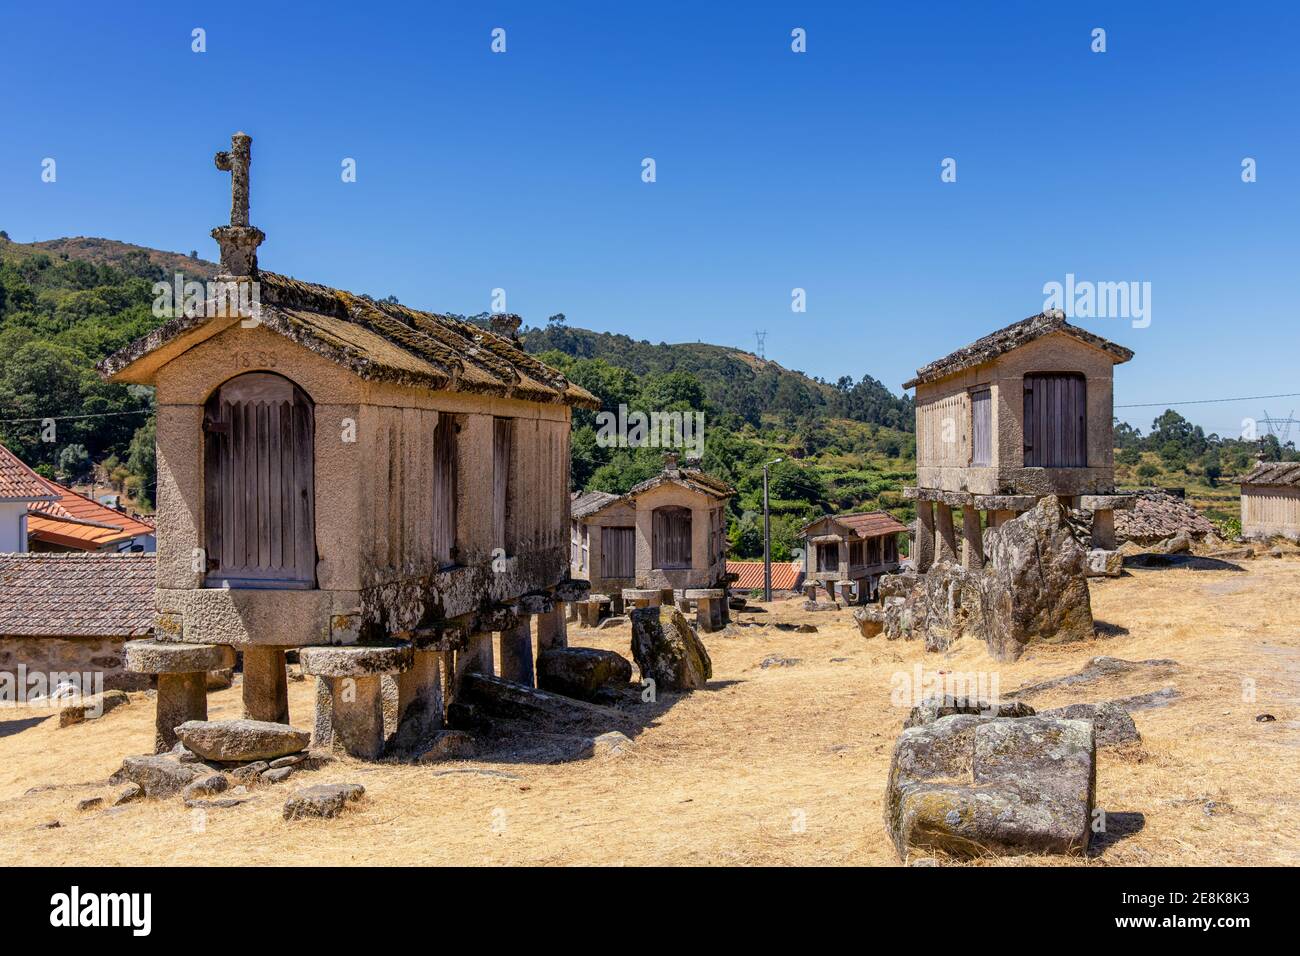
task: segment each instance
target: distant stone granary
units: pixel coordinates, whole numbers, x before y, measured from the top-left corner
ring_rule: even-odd
[[[238,133],[216,164],[233,173],[232,223],[212,231],[222,250],[219,280],[244,293],[206,301],[200,314],[179,316],[100,364],[111,381],[153,385],[157,395],[158,541],[155,642],[137,649],[136,665],[163,674],[225,666],[232,647],[243,651],[245,716],[286,722],[285,650],[300,647],[304,670],[318,677],[317,733],[359,756],[374,757],[383,745],[381,677],[397,684],[397,732],[410,739],[437,728],[466,671],[494,671],[493,632],[500,632],[500,676],[534,684],[531,620],[535,615],[538,646],[565,645],[564,615],[555,602],[575,600],[586,584],[568,581],[569,441],[571,408],[598,406],[594,396],[525,353],[513,339],[448,316],[432,314],[259,270],[255,251],[264,236],[248,218],[249,137]],[[158,709],[202,719],[205,707],[192,681],[174,692],[186,698]],[[518,317],[506,317],[501,329],[518,329]]]
[[[667,454],[663,471],[618,496],[603,492],[588,492],[574,499],[571,535],[571,574],[590,580],[593,594],[607,594],[616,611],[626,602],[645,605],[658,604],[670,594],[682,605],[703,600],[722,609],[726,587],[726,503],[736,492],[729,484],[692,467],[681,467],[675,454]]]
[[[1036,315],[999,330],[924,367],[903,387],[916,388],[917,486],[904,492],[917,502],[917,532],[913,555],[918,570],[925,571],[935,559],[961,560],[968,568],[983,564],[981,514],[992,527],[1032,507],[1042,496],[1055,495],[1093,514],[1092,540],[1094,548],[1115,548],[1113,510],[1131,507],[1132,497],[1115,494],[1112,433],[1113,366],[1131,360],[1132,351],[1068,323],[1060,310]],[[952,509],[961,508],[963,548],[958,546]]]
[[[1237,479],[1241,485],[1241,514],[1242,536],[1255,539],[1265,539],[1275,536],[1283,536],[1300,542],[1300,462],[1258,462],[1251,472]]]
[[[823,516],[809,523],[800,530],[798,538],[805,542],[805,583],[823,587],[831,597],[847,588],[853,599],[860,603],[875,598],[875,583],[881,575],[896,571],[899,566],[898,534],[908,531],[904,525],[885,512],[871,512]]]

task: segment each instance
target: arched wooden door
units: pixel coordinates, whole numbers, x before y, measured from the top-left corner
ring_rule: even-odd
[[[314,408],[308,395],[291,381],[274,373],[250,372],[228,380],[208,399],[204,413],[206,587],[259,588],[310,588],[315,586],[314,461]]]

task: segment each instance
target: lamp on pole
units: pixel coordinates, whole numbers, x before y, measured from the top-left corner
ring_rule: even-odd
[[[764,531],[764,601],[769,603],[772,599],[771,572],[770,523],[768,489],[768,467],[782,462],[783,458],[778,458],[763,464],[763,509]]]

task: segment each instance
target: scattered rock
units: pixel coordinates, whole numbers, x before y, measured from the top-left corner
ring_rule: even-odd
[[[600,620],[595,627],[600,630],[622,627],[628,625],[629,621],[628,617],[624,615],[614,615]]]
[[[272,769],[278,769],[288,767],[293,767],[303,763],[309,759],[306,754],[293,754],[270,761],[269,766]]]
[[[936,851],[964,857],[988,853],[1080,853],[1087,850],[1095,791],[1095,743],[1092,723],[1033,716],[1018,718],[996,718],[957,714],[904,730],[894,748],[885,803],[885,823],[901,860],[913,849]]]
[[[883,605],[864,605],[856,608],[853,612],[854,619],[858,626],[861,636],[865,638],[872,638],[883,632],[885,623],[885,610]]]
[[[360,784],[322,784],[305,788],[293,794],[286,800],[283,810],[283,820],[294,820],[313,817],[318,818],[332,818],[338,816],[348,803],[359,801],[366,789]]]
[[[169,754],[126,757],[121,766],[108,780],[112,784],[136,783],[151,798],[167,797],[178,793],[205,770],[201,765],[182,764]]]
[[[599,735],[592,739],[591,744],[593,755],[620,755],[634,748],[634,742],[624,734],[618,731],[611,731]]]
[[[36,829],[41,830],[45,830],[61,828],[63,824],[58,820],[50,820],[37,825]]]
[[[818,612],[840,610],[840,605],[836,602],[828,602],[812,600],[806,600],[802,607],[805,612]]]
[[[516,781],[524,779],[522,776],[505,771],[479,768],[450,768],[433,771],[431,776],[469,775]]]
[[[223,762],[236,762],[272,759],[305,750],[310,740],[310,734],[285,724],[244,719],[216,721],[188,721],[175,728],[180,740],[187,748],[205,759]]]
[[[1131,716],[1125,708],[1115,701],[1108,701],[1099,704],[1089,703],[1077,703],[1062,707],[1040,712],[1041,716],[1068,719],[1090,720],[1094,724],[1097,746],[1102,747],[1116,746],[1140,741],[1141,737]]]
[[[212,773],[197,778],[183,789],[182,796],[188,800],[213,796],[227,790],[229,786],[229,780],[221,773]]]
[[[1150,669],[1154,677],[1167,677],[1178,669],[1178,663],[1171,659],[1151,659],[1132,661],[1106,656],[1093,657],[1080,671],[1073,674],[1028,685],[1003,695],[1008,698],[1029,696],[1050,689],[1089,683],[1109,677],[1142,669]]]
[[[283,767],[279,768],[266,770],[260,775],[259,779],[263,784],[272,785],[281,783],[294,773],[295,768],[291,767]]]
[[[98,808],[105,802],[103,796],[95,796],[78,801],[77,806],[77,811],[87,811]]]
[[[132,783],[128,783],[118,788],[110,798],[110,802],[112,806],[119,806],[145,798],[145,791],[138,784]]]
[[[818,633],[818,628],[814,625],[806,623],[803,623],[798,625],[795,629],[797,633]]]
[[[222,690],[230,688],[233,684],[234,678],[234,667],[207,671],[205,681],[207,691],[213,691]]]
[[[489,718],[531,721],[539,720],[565,724],[598,722],[606,726],[627,722],[631,719],[615,709],[519,684],[488,674],[472,672],[463,675],[460,695],[448,709],[450,721],[458,728],[475,725]]]
[[[1123,555],[1117,550],[1093,549],[1087,552],[1087,558],[1086,573],[1088,577],[1120,577],[1123,571]]]
[[[1202,807],[1202,811],[1205,816],[1214,816],[1230,814],[1234,812],[1235,808],[1229,803],[1211,800],[1205,802]]]
[[[802,663],[802,659],[794,658],[789,658],[779,655],[771,655],[762,660],[759,666],[764,669],[772,667],[788,667],[797,665]]]
[[[441,730],[433,737],[431,747],[418,757],[418,763],[433,763],[451,760],[472,758],[477,750],[474,738],[468,733],[458,730]]]
[[[679,691],[703,688],[712,674],[711,658],[695,631],[677,608],[660,606],[632,610],[632,652],[643,678],[653,679],[660,691]]]
[[[1179,697],[1179,693],[1174,687],[1167,687],[1154,691],[1115,700],[1111,702],[1127,711],[1141,710],[1165,706]]]
[[[1256,722],[1273,722],[1277,719],[1275,716],[1269,713],[1262,713],[1255,717]]]
[[[271,768],[267,761],[255,761],[246,765],[230,771],[230,776],[242,785],[256,785],[262,773]]]
[[[536,664],[537,682],[540,689],[586,700],[595,699],[603,689],[610,685],[625,685],[632,680],[632,664],[616,652],[584,647],[550,648],[539,653]]]
[[[61,709],[59,715],[59,728],[78,724],[100,717],[123,705],[131,703],[128,694],[122,690],[108,690],[100,694],[92,695]]]
[[[1035,715],[1035,710],[1028,705],[1018,701],[993,703],[985,700],[975,700],[950,696],[939,698],[931,698],[912,708],[904,724],[904,729],[931,723],[941,718],[955,714],[978,715],[992,717],[1018,718]]]
[[[1155,545],[1151,549],[1153,553],[1168,555],[1189,553],[1192,549],[1192,543],[1191,538],[1186,531],[1180,531],[1171,537]]]

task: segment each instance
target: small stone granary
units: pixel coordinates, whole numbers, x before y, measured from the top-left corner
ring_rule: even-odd
[[[904,492],[916,501],[918,515],[913,556],[916,570],[925,572],[935,560],[959,560],[969,569],[984,563],[982,532],[1032,508],[1041,497],[1054,494],[1069,506],[1092,512],[1092,547],[1107,550],[1115,548],[1114,510],[1132,507],[1132,497],[1115,493],[1112,431],[1113,366],[1131,360],[1132,351],[1068,323],[1060,310],[1028,317],[925,366],[903,388],[916,388],[917,486]],[[954,527],[953,508],[962,511],[961,547]]]
[[[641,608],[674,601],[684,611],[694,604],[700,628],[712,631],[728,619],[725,504],[737,492],[728,484],[693,467],[679,465],[676,454],[666,454],[664,470],[620,496],[590,491],[575,499],[571,532],[571,574],[590,580],[593,594],[588,606],[592,624],[606,607],[620,614],[627,603]]]
[[[483,671],[533,685],[533,618],[538,648],[567,644],[562,603],[583,598],[587,584],[569,580],[567,549],[570,415],[573,407],[597,407],[596,398],[524,352],[513,338],[518,317],[496,317],[504,335],[461,321],[258,270],[256,250],[264,235],[248,221],[251,138],[240,132],[216,164],[233,175],[231,224],[212,230],[222,252],[218,292],[108,359],[99,368],[112,381],[154,385],[157,394],[158,540],[154,639],[128,650],[138,669],[159,674],[159,748],[182,721],[206,718],[201,671],[228,665],[242,651],[245,717],[287,723],[286,650],[299,648],[302,669],[318,679],[315,744],[336,744],[356,756],[375,757],[389,738],[418,739],[436,731],[466,672]],[[499,668],[494,664],[493,632],[501,633]]]
[[[805,542],[806,587],[812,586],[809,597],[815,600],[815,587],[820,584],[833,599],[837,587],[842,594],[846,588],[853,603],[863,603],[876,598],[876,585],[881,575],[895,572],[899,566],[898,534],[906,532],[906,527],[886,512],[870,512],[824,516],[805,525],[796,537]]]
[[[1275,536],[1282,536],[1300,542],[1300,462],[1265,462],[1261,461],[1247,474],[1238,479],[1241,485],[1241,514],[1242,536],[1254,539],[1265,539]]]

